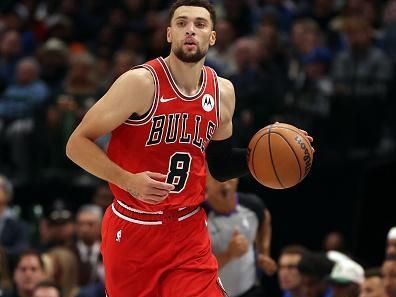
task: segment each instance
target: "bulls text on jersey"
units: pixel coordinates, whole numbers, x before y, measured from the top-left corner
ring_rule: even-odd
[[[161,143],[169,144],[173,143],[190,144],[198,148],[203,152],[215,132],[216,124],[211,121],[208,121],[205,128],[201,115],[193,115],[186,113],[173,113],[171,114],[167,114],[157,115],[152,118],[150,134],[146,142],[146,146],[150,146],[157,145]],[[189,129],[188,125],[194,125],[193,129]],[[193,134],[186,132],[188,131],[194,131]],[[194,117],[194,121],[190,120],[190,117]],[[204,137],[201,133],[205,131]]]

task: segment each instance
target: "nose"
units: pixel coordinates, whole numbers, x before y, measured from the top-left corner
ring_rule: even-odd
[[[189,36],[194,36],[195,34],[195,27],[193,22],[190,22],[186,27],[186,35]]]

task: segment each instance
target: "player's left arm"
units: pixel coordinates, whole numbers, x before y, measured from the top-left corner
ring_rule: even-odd
[[[231,141],[233,127],[232,120],[235,108],[235,93],[234,88],[231,82],[223,78],[219,78],[220,98],[221,112],[219,125],[214,134],[213,137],[206,150],[206,157],[210,174],[216,179],[221,182],[248,174],[249,170],[247,160],[247,148],[232,148],[232,139]]]

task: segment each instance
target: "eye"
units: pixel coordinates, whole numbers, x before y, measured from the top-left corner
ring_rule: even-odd
[[[185,25],[185,21],[181,20],[180,20],[176,22],[176,25],[180,27],[183,27]]]
[[[203,22],[199,22],[195,25],[199,28],[203,28],[207,25]]]

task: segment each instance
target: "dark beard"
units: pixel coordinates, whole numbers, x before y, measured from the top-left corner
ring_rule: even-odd
[[[192,54],[186,54],[180,46],[180,48],[174,49],[172,50],[177,58],[183,62],[188,63],[196,63],[206,56],[207,52],[207,50],[205,51],[203,51],[199,48],[198,47],[196,53]]]

